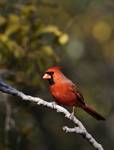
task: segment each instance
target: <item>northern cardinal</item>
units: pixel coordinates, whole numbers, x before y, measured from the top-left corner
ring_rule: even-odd
[[[81,94],[77,88],[77,86],[61,72],[61,67],[52,67],[48,69],[47,70],[44,75],[43,78],[44,79],[49,81],[49,87],[51,94],[54,98],[56,103],[57,103],[61,105],[69,106],[78,107],[82,108],[84,110],[93,117],[98,120],[105,120],[105,118],[98,113],[85,103],[83,95]]]

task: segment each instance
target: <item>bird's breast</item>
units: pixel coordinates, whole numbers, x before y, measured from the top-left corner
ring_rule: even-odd
[[[66,105],[67,106],[71,106],[76,105],[77,98],[76,97],[75,93],[72,91],[70,86],[66,84],[56,84],[51,86],[50,87],[50,91],[55,100],[58,104]]]

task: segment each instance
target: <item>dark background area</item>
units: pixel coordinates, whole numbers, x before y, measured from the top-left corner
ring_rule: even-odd
[[[48,101],[53,101],[48,91],[47,84],[41,79],[46,69],[51,66],[63,66],[63,71],[67,77],[69,77],[73,82],[78,84],[79,88],[85,97],[85,101],[91,105],[106,118],[105,122],[99,122],[94,119],[78,108],[76,111],[76,115],[82,122],[90,133],[103,145],[104,149],[110,150],[114,149],[114,90],[114,4],[113,0],[57,0],[28,0],[9,0],[0,1],[0,77],[13,86],[21,90],[27,94],[40,97]],[[20,99],[0,92],[0,149],[3,150],[39,150],[37,149],[44,150],[91,150],[94,148],[79,135],[71,133],[67,134],[61,128],[65,125],[74,126],[62,115],[42,106],[38,106],[30,102],[24,102]],[[71,111],[71,107],[67,109]]]

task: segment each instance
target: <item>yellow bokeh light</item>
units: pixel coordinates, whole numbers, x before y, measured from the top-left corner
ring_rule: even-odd
[[[102,51],[103,49],[103,53],[107,61],[108,61],[113,64],[114,64],[114,40],[111,40],[106,43],[104,45]]]
[[[102,21],[98,22],[97,22],[93,28],[92,33],[94,37],[95,38],[100,42],[106,42],[108,39],[109,41],[109,39],[111,35],[112,30],[110,25],[106,22]]]

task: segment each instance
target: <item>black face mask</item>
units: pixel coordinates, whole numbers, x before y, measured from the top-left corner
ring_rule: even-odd
[[[55,83],[53,77],[54,72],[45,72],[51,76],[51,77],[52,78],[48,79],[50,85],[56,84]]]

